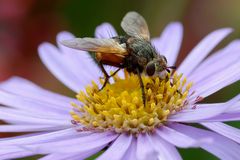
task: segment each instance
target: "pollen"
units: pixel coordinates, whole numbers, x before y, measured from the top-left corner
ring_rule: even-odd
[[[185,108],[187,104],[187,97],[192,84],[193,83],[187,83],[187,79],[182,77],[182,74],[178,74],[175,72],[172,76],[168,75],[169,78],[161,79],[158,77],[154,77],[142,76],[146,98],[146,105],[143,104],[141,88],[140,88],[138,76],[126,73],[124,79],[119,78],[116,74],[113,78],[114,82],[106,85],[104,89],[100,91],[98,86],[94,81],[91,85],[86,87],[85,91],[81,91],[76,97],[81,103],[81,105],[72,103],[73,109],[71,113],[72,118],[75,125],[79,126],[79,130],[114,131],[118,133],[122,133],[124,132],[132,134],[136,134],[149,132],[153,132],[155,128],[159,127],[165,124],[169,116]]]

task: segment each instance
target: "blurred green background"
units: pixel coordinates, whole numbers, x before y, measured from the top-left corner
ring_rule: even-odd
[[[210,32],[218,28],[225,27],[231,27],[235,29],[234,33],[216,48],[220,48],[235,38],[240,37],[240,1],[238,0],[179,0],[119,0],[117,1],[105,0],[29,0],[0,0],[0,81],[4,80],[13,75],[21,76],[31,80],[40,85],[53,91],[72,96],[75,95],[66,88],[50,74],[40,61],[37,54],[37,46],[44,41],[55,43],[55,37],[57,33],[63,30],[68,30],[80,37],[93,36],[94,32],[96,26],[104,22],[108,22],[112,23],[119,33],[123,33],[119,25],[122,18],[128,11],[135,10],[144,16],[148,23],[152,38],[153,37],[159,36],[162,30],[169,22],[176,21],[182,22],[184,26],[184,37],[182,46],[177,64],[178,65],[191,49],[206,35]],[[240,82],[238,82],[205,99],[206,102],[225,101],[240,92]],[[180,151],[184,159],[193,159],[197,160],[208,159],[217,159],[205,151],[198,149],[181,149]],[[233,125],[240,127],[237,123]]]

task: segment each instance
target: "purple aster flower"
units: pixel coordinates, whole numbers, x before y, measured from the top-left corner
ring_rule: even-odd
[[[112,159],[116,160],[149,159],[182,159],[176,148],[183,148],[199,147],[221,159],[239,159],[240,130],[224,123],[228,121],[238,121],[240,117],[240,95],[224,103],[200,103],[201,99],[208,96],[240,79],[240,40],[235,40],[226,47],[207,57],[215,46],[233,30],[227,28],[214,31],[206,36],[189,54],[169,80],[165,80],[143,76],[147,97],[147,104],[144,108],[141,97],[141,91],[135,75],[130,75],[121,71],[118,75],[114,76],[111,82],[101,92],[97,91],[103,81],[99,78],[103,75],[97,66],[87,53],[65,47],[58,42],[75,37],[69,32],[60,32],[57,37],[58,47],[48,43],[40,44],[39,53],[41,59],[48,69],[62,82],[77,94],[76,98],[72,98],[48,91],[22,78],[14,77],[7,81],[0,84],[0,119],[8,123],[0,126],[0,132],[24,132],[24,135],[0,139],[0,159],[12,159],[34,155],[44,155],[40,160],[84,159],[100,151],[105,150],[97,159],[101,160]],[[169,65],[175,65],[182,39],[183,29],[180,23],[175,22],[168,25],[159,38],[153,38],[152,43],[156,48],[158,52],[166,56]],[[110,24],[104,23],[96,28],[96,38],[107,38],[118,35]],[[197,124],[204,126],[204,128],[196,128],[190,124]],[[115,69],[108,67],[108,72]]]

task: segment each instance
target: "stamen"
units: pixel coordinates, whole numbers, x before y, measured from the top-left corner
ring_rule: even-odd
[[[138,77],[135,75],[125,73],[125,79],[121,79],[116,75],[113,77],[114,81],[112,84],[107,84],[103,90],[99,91],[97,84],[93,81],[91,86],[87,86],[85,92],[81,92],[75,97],[84,104],[80,106],[72,102],[73,111],[70,113],[73,119],[74,125],[79,125],[80,130],[88,130],[103,131],[110,130],[119,133],[126,132],[132,134],[136,134],[149,132],[153,132],[155,128],[160,126],[167,122],[167,119],[170,115],[180,111],[188,105],[187,97],[189,96],[189,91],[193,83],[187,83],[187,78],[182,78],[182,74],[179,75],[175,72],[171,78],[165,79],[161,79],[158,77],[154,77],[142,76],[145,88],[146,98],[146,105],[144,106],[142,99],[141,90]],[[170,74],[168,74],[169,78]]]

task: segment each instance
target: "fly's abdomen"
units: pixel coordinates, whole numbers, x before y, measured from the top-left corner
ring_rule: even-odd
[[[105,54],[100,53],[96,53],[96,57],[97,61],[103,64],[113,66],[122,68],[124,61],[125,56],[124,58],[124,56],[110,53],[103,53]]]

